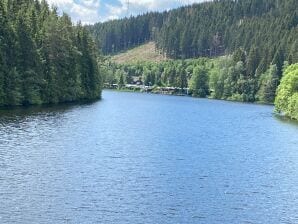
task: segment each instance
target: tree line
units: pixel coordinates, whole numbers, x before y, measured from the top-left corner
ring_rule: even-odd
[[[159,87],[172,87],[182,89],[189,88],[189,94],[199,97],[208,97],[216,99],[233,100],[245,102],[254,102],[273,103],[275,98],[277,88],[280,82],[281,75],[280,75],[276,64],[272,64],[266,71],[258,76],[251,75],[247,70],[248,64],[251,59],[236,51],[232,56],[223,56],[211,59],[206,58],[179,60],[170,60],[159,63],[147,62],[141,62],[129,64],[118,64],[107,61],[105,71],[104,82],[109,85],[117,83],[120,88],[127,84],[132,84],[138,81],[146,86]],[[288,62],[284,62],[283,69],[288,66]]]
[[[59,17],[56,8],[51,9],[45,0],[0,0],[0,106],[42,104],[46,104],[62,102],[70,102],[80,100],[88,100],[100,98],[101,94],[102,78],[101,69],[100,65],[102,60],[99,54],[95,44],[88,30],[80,24],[74,26],[70,18],[66,13]]]
[[[207,97],[215,99],[248,102],[258,102],[271,104],[275,103],[276,111],[298,121],[298,63],[291,65],[285,60],[282,68],[283,74],[279,75],[277,65],[273,64],[263,73],[256,77],[250,75],[246,70],[246,65],[248,59],[244,56],[239,57],[239,52],[235,52],[232,56],[223,56],[211,59],[206,58],[179,60],[170,60],[159,63],[149,62],[140,62],[128,64],[116,64],[107,59],[103,66],[104,74],[103,78],[106,85],[118,84],[118,88],[125,88],[126,84],[134,84],[136,83],[153,88],[153,91],[161,87],[172,87],[177,90],[175,93],[189,94],[196,97]],[[141,88],[136,88],[137,92]]]

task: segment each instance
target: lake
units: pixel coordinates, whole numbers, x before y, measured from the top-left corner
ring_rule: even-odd
[[[275,117],[271,106],[238,103],[185,97],[103,91],[103,100],[90,104],[67,105],[21,108],[0,111],[0,223],[40,224],[47,223],[115,223],[119,224],[150,223],[221,223],[298,223],[298,125]]]

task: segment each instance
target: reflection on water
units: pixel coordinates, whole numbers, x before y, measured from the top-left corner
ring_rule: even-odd
[[[70,110],[74,109],[81,108],[92,105],[92,103],[71,103],[67,104],[51,105],[39,106],[17,107],[12,107],[4,108],[0,109],[0,120],[1,124],[3,124],[12,121],[10,122],[15,122],[19,120],[20,122],[24,119],[25,120],[36,117],[40,117],[44,118],[48,117],[52,117],[65,113]]]
[[[106,91],[103,95],[104,100],[91,104],[20,108],[0,111],[0,223],[152,223],[298,223],[298,126],[294,123],[285,122],[278,119],[272,113],[274,107],[188,98],[130,93],[122,93]]]
[[[298,121],[297,120],[293,120],[287,117],[277,114],[275,114],[275,118],[282,122],[286,123],[284,124],[296,125],[296,126],[298,125]]]

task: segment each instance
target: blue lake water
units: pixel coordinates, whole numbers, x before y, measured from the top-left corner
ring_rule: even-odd
[[[150,223],[216,223],[220,224],[227,223],[298,223],[298,125],[278,119],[273,114],[273,107],[269,106],[247,104],[183,97],[103,91],[103,100],[92,104],[69,105],[8,110],[0,110],[0,223],[40,224],[47,223],[115,223],[119,224]]]

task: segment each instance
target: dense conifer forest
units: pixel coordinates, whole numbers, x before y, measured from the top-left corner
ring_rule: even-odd
[[[298,1],[294,0],[218,0],[180,8],[162,13],[149,13],[135,17],[126,18],[103,23],[99,23],[89,27],[101,47],[104,54],[113,54],[118,52],[146,42],[150,40],[154,40],[159,51],[171,58],[180,59],[199,57],[212,57],[223,55],[231,54],[237,51],[243,50],[249,62],[246,70],[249,75],[261,74],[267,70],[271,64],[276,64],[279,74],[281,73],[283,62],[287,60],[290,64],[298,61]]]
[[[90,33],[80,24],[74,26],[69,16],[65,14],[59,17],[56,9],[51,9],[46,1],[32,0],[0,0],[0,106],[44,104],[63,102],[69,102],[81,100],[88,100],[100,98],[101,94],[101,89],[100,58]]]

